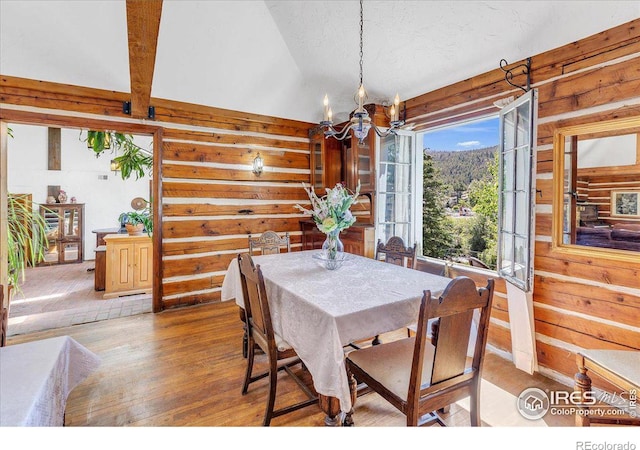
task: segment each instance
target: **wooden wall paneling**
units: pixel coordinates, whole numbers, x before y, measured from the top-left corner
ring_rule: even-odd
[[[173,296],[177,294],[181,294],[215,288],[220,288],[224,279],[224,275],[212,275],[207,277],[194,278],[189,280],[173,281],[165,281],[163,284],[163,294],[166,296]]]
[[[640,56],[629,62],[625,61],[611,66],[602,67],[557,80],[538,89],[539,98],[538,113],[539,117],[543,118],[571,111],[577,107],[584,109],[604,105],[625,99],[637,97],[640,87]]]
[[[535,235],[537,236],[541,235],[546,236],[551,236],[552,220],[552,215],[549,213],[544,213],[536,212],[535,219]]]
[[[39,108],[95,114],[111,118],[123,117],[129,117],[121,111],[124,102],[129,100],[129,94],[65,84],[40,81],[2,75],[0,79],[0,102],[10,104]],[[37,116],[43,117],[42,113],[36,113]],[[43,121],[43,126],[47,125],[48,121]]]
[[[541,179],[539,178],[535,180],[536,186],[536,192],[535,203],[538,205],[551,205],[553,197],[553,179]]]
[[[294,206],[298,202],[282,203],[268,203],[259,203],[261,204],[249,203],[235,204],[229,205],[225,204],[197,203],[167,204],[163,205],[163,212],[166,217],[195,216],[228,215],[244,215],[249,216],[257,214],[287,214],[300,213]],[[300,204],[310,206],[310,201],[301,201]]]
[[[608,341],[602,338],[593,336],[592,334],[582,332],[573,328],[569,328],[541,319],[543,320],[536,320],[535,325],[536,333],[548,338],[567,344],[568,349],[577,347],[593,349],[634,350],[628,346],[614,342]]]
[[[169,161],[173,160],[184,162],[192,161],[201,163],[206,162],[232,164],[248,164],[252,162],[259,150],[265,161],[265,165],[309,170],[310,161],[309,156],[308,143],[300,148],[298,142],[286,142],[261,138],[260,142],[245,138],[234,136],[224,138],[220,135],[216,135],[220,144],[212,145],[203,141],[202,143],[169,141],[165,143],[163,155],[163,159]],[[181,132],[182,139],[195,138],[195,135],[187,135]],[[260,144],[260,148],[255,147]]]
[[[495,324],[495,323],[490,322],[489,326],[488,335],[488,344],[489,344],[503,351],[511,353],[512,349],[511,344],[511,334],[509,329]]]
[[[536,302],[549,306],[591,316],[632,326],[640,326],[640,290],[637,295],[619,290],[593,289],[593,287],[576,281],[565,281],[550,277],[535,275],[535,289],[539,295]]]
[[[586,279],[615,286],[634,288],[640,288],[640,272],[638,267],[632,268],[623,268],[617,263],[607,267],[597,266],[593,266],[591,262],[580,262],[568,260],[566,257],[559,257],[553,254],[544,254],[542,255],[536,255],[536,270],[554,273],[570,277]],[[593,260],[597,259],[594,254]]]
[[[164,264],[164,277],[168,278],[180,276],[184,276],[204,274],[214,272],[226,271],[231,260],[238,256],[233,253],[222,253],[224,254],[196,256],[178,259],[165,259]]]
[[[554,330],[558,330],[562,329],[579,333],[588,336],[597,337],[598,340],[603,341],[603,346],[600,348],[606,348],[608,344],[615,344],[623,346],[630,350],[640,350],[640,330],[633,331],[625,327],[620,327],[612,325],[608,323],[591,320],[585,317],[540,307],[534,303],[534,315],[536,322],[544,322],[552,325]],[[577,345],[585,345],[587,344],[578,337],[573,342],[563,341]],[[594,328],[597,328],[597,334],[593,333]]]
[[[308,131],[314,125],[306,122],[261,115],[170,100],[152,98],[151,102],[155,106],[156,120],[169,123],[234,131],[240,130],[246,133],[262,133],[282,136],[284,138],[308,139]],[[200,132],[203,137],[213,133],[207,132]],[[174,138],[176,134],[169,134],[169,138]],[[174,128],[173,133],[178,131]]]
[[[237,250],[248,251],[248,237],[243,236],[235,238],[234,237],[211,240],[200,237],[196,237],[189,241],[182,240],[178,242],[172,242],[166,239],[162,247],[164,256],[189,255],[229,250]],[[290,241],[293,251],[298,247],[300,247],[302,239],[300,234],[292,234],[290,231]]]
[[[163,234],[165,238],[232,235],[241,234],[259,234],[269,230],[279,231],[282,230],[298,230],[301,217],[285,218],[253,218],[249,216],[246,218],[230,219],[196,220],[165,221],[162,226],[163,230]]]
[[[308,197],[301,186],[277,186],[254,184],[256,185],[222,184],[215,184],[184,182],[164,181],[164,197],[211,198],[229,198],[255,200],[270,200],[274,201],[283,200],[287,200],[308,201]]]
[[[59,128],[48,127],[48,170],[61,170],[61,129]]]
[[[248,168],[244,170],[207,167],[201,167],[193,165],[185,165],[165,164],[163,168],[163,175],[168,178],[198,179],[213,180],[240,181],[256,181],[256,175]],[[299,183],[308,181],[309,177],[309,173],[275,172],[268,170],[264,170],[260,175],[258,180],[263,181],[294,182]],[[263,151],[261,156],[265,162],[265,167],[272,167],[267,163],[268,159]]]
[[[221,302],[221,294],[219,290],[215,292],[211,292],[194,294],[186,294],[181,296],[163,300],[163,305],[164,309],[168,309],[180,307],[190,306],[207,303]]]

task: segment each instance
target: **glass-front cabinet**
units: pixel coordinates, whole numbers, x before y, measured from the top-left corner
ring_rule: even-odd
[[[39,264],[44,265],[70,263],[77,263],[83,261],[83,226],[84,204],[77,204],[48,204],[40,206],[40,214],[44,217],[48,227],[47,236],[48,244],[43,261]]]

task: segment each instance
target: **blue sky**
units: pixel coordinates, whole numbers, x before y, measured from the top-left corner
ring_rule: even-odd
[[[433,151],[459,151],[470,150],[489,147],[498,145],[499,139],[499,118],[496,117],[477,122],[469,123],[455,127],[440,130],[424,134],[423,143],[424,149],[429,149]]]

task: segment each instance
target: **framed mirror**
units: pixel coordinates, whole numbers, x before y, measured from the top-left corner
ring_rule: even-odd
[[[553,245],[555,249],[586,254],[596,252],[618,258],[638,258],[640,253],[640,117],[627,118],[573,126],[557,129],[554,135],[554,146]]]

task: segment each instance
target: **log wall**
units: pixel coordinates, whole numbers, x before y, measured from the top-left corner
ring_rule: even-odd
[[[179,306],[219,301],[222,281],[230,261],[240,252],[248,250],[248,235],[273,230],[281,234],[289,232],[293,251],[301,247],[300,220],[306,217],[293,207],[296,203],[310,205],[301,183],[310,183],[310,171],[308,131],[313,124],[241,112],[151,98],[151,104],[155,107],[156,121],[143,121],[132,119],[122,112],[122,102],[128,101],[127,94],[68,85],[2,76],[0,82],[0,121],[88,129],[106,129],[154,135],[154,211],[156,223],[154,230],[154,270],[160,282],[154,284],[154,311]],[[265,169],[259,176],[252,172],[252,163],[257,153],[263,158]]]
[[[576,373],[575,353],[583,348],[640,350],[640,258],[606,258],[597,253],[582,255],[569,255],[554,250],[552,245],[553,151],[553,130],[565,126],[640,115],[640,18],[628,23],[554,50],[531,57],[531,84],[538,92],[538,108],[536,162],[536,185],[535,272],[533,297],[538,360],[541,371],[566,382]],[[408,122],[414,124],[417,130],[424,130],[497,113],[496,101],[521,95],[523,91],[508,85],[499,66],[500,55],[496,55],[496,69],[407,101]],[[506,305],[498,301],[494,308],[490,331],[490,342],[504,349],[509,327]],[[579,194],[584,198],[590,195],[589,183],[578,185]],[[640,173],[635,171],[631,176],[632,185],[637,187]],[[513,81],[523,86],[526,80],[524,75],[516,75]],[[616,181],[612,176],[599,182],[610,184]],[[510,61],[511,68],[525,61]]]

